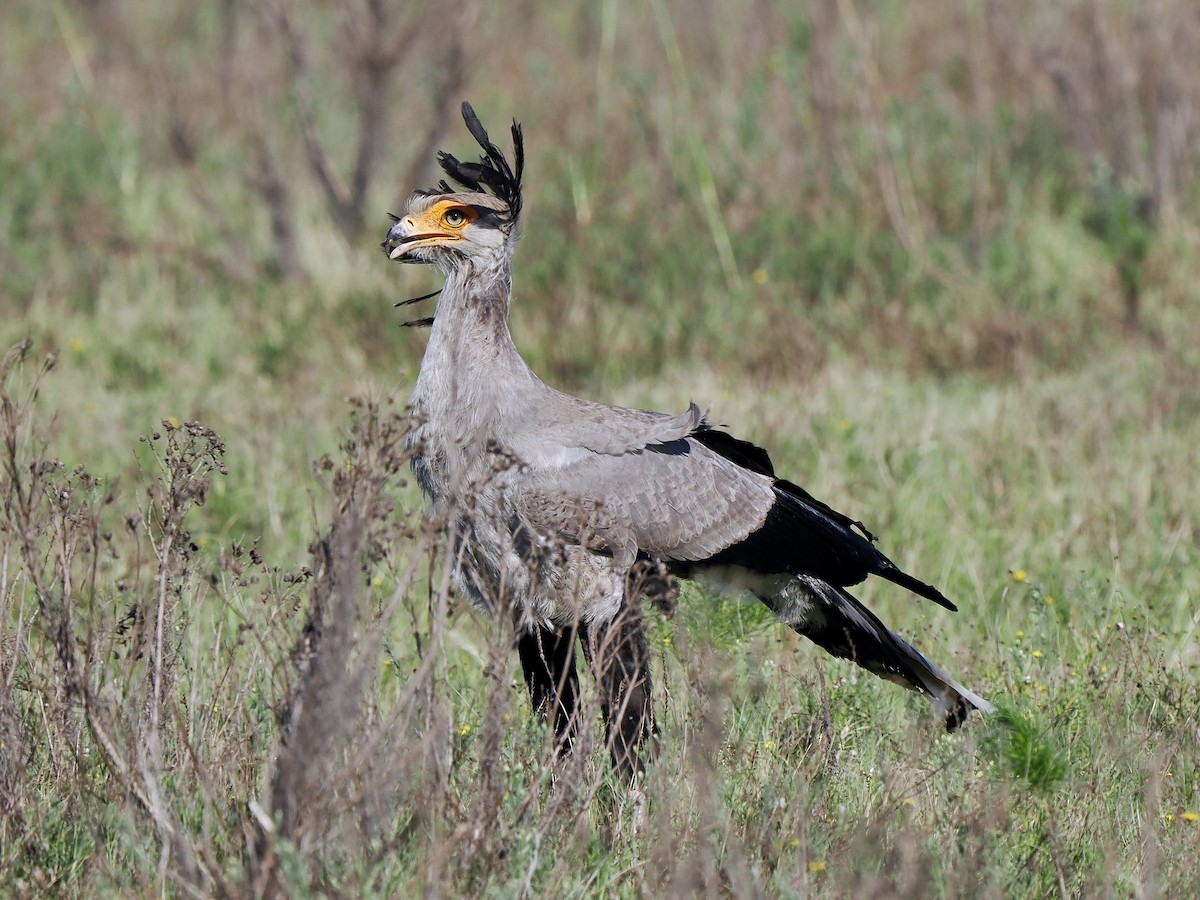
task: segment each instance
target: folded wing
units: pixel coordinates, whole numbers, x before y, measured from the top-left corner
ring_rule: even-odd
[[[765,574],[808,575],[837,586],[855,585],[874,573],[950,609],[955,608],[939,591],[903,572],[872,544],[870,534],[860,523],[822,503],[796,484],[775,477],[767,451],[708,426],[694,404],[685,415],[674,417],[627,411],[652,418],[648,436],[591,440],[585,423],[570,453],[559,453],[562,465],[529,468],[522,480],[518,500],[521,511],[533,527],[611,554],[624,565],[641,555],[694,567],[735,566]]]

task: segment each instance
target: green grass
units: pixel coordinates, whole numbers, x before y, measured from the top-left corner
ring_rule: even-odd
[[[859,96],[861,40],[819,11],[778,14],[762,27],[718,3],[708,20],[663,2],[651,15],[604,5],[594,18],[560,12],[518,25],[490,11],[463,34],[467,92],[497,135],[510,113],[527,125],[529,216],[515,271],[514,335],[533,366],[556,386],[610,402],[678,411],[693,398],[736,433],[770,448],[778,470],[869,525],[898,564],[940,587],[962,610],[953,615],[882,583],[855,589],[888,623],[1000,709],[956,735],[943,734],[921,699],[821,654],[752,606],[686,585],[676,615],[649,614],[664,748],[637,804],[610,775],[593,727],[571,760],[551,766],[544,726],[530,714],[506,632],[453,600],[402,456],[402,409],[424,346],[390,304],[437,286],[431,273],[385,265],[376,245],[407,184],[442,64],[430,37],[451,27],[431,17],[393,90],[395,116],[357,237],[335,225],[306,161],[277,31],[240,18],[235,33],[265,28],[264,48],[221,45],[224,22],[161,10],[134,23],[69,5],[5,9],[0,138],[0,349],[33,340],[6,360],[0,568],[0,891],[16,894],[490,895],[1089,896],[1185,893],[1197,881],[1200,526],[1196,192],[1192,177],[1176,179],[1175,215],[1148,223],[1134,216],[1142,187],[1083,157],[1043,75],[1005,66],[1004,43],[975,9],[934,26],[927,11],[883,3],[858,12],[890,38],[874,50],[887,96]],[[297,7],[317,67],[306,82],[335,163],[349,168],[356,131],[348,38],[313,8]],[[261,189],[260,136],[289,188],[298,270],[288,270]],[[1031,14],[1015,32],[1071,43],[1071,22]],[[1120,4],[1100,4],[1120,47],[1137,50]],[[883,190],[893,179],[917,204],[898,218]],[[454,119],[439,147],[468,149]],[[960,56],[969,41],[991,68]]]

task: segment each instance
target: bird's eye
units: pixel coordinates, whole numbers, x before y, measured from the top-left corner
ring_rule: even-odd
[[[446,224],[455,228],[462,226],[465,222],[467,218],[465,213],[461,209],[453,208],[445,212],[443,218]]]

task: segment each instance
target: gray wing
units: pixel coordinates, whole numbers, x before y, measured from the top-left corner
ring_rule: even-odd
[[[597,456],[620,456],[652,446],[666,444],[683,439],[708,426],[705,417],[694,402],[685,412],[675,415],[605,405],[575,398],[547,388],[545,396],[538,396],[512,417],[518,425],[511,434],[497,435],[524,463],[538,470],[553,470]]]
[[[711,566],[733,566],[764,574],[808,575],[843,588],[876,574],[952,610],[956,608],[937,589],[905,573],[876,548],[859,524],[814,498],[798,485],[775,477],[766,452],[708,427],[702,420],[690,436],[642,446],[627,453],[601,453],[577,446],[554,467],[529,465],[518,480],[516,495],[518,510],[535,531],[612,554],[618,566],[630,566],[639,554],[679,564],[681,572]]]
[[[574,416],[557,429],[552,421],[546,425],[544,435],[553,438],[560,434],[563,441],[572,443],[598,454],[619,455],[657,445],[662,445],[684,439],[706,426],[706,419],[693,401],[685,412],[674,416],[642,410],[616,407],[580,401]]]
[[[630,564],[639,553],[670,561],[701,562],[738,543],[761,527],[776,499],[771,478],[744,468],[690,439],[681,438],[614,455],[592,452],[558,469],[528,469],[521,478],[516,498],[520,512],[536,530],[612,553],[618,562]]]

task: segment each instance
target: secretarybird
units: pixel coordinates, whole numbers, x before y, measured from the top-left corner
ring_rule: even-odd
[[[522,210],[523,141],[519,124],[512,123],[513,162],[491,141],[469,103],[462,103],[462,117],[484,154],[476,164],[439,152],[440,167],[463,191],[446,183],[413,193],[381,244],[390,260],[436,266],[446,278],[431,323],[431,333],[411,398],[415,426],[409,438],[415,476],[447,530],[458,590],[494,614],[515,616],[521,665],[535,707],[551,720],[560,748],[569,747],[578,727],[577,638],[598,683],[609,748],[617,771],[632,778],[657,748],[648,654],[639,610],[642,597],[671,591],[672,576],[709,580],[752,592],[785,623],[830,653],[928,697],[949,730],[961,724],[972,709],[991,711],[991,704],[961,685],[894,633],[845,589],[873,574],[951,610],[956,608],[937,589],[903,572],[875,547],[870,531],[776,474],[766,451],[710,425],[695,404],[679,416],[611,406],[566,395],[544,384],[521,357],[510,334],[511,266]]]

